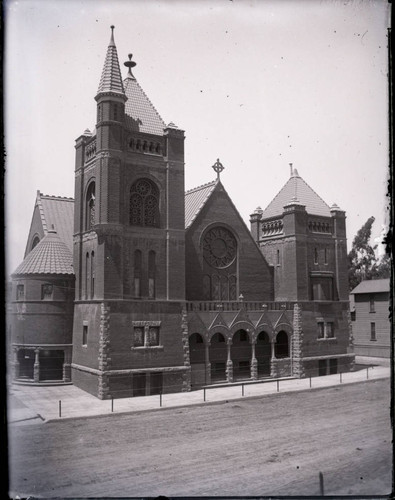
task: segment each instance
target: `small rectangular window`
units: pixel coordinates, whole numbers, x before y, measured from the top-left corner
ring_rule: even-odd
[[[41,299],[44,300],[52,300],[53,296],[53,285],[51,284],[43,284],[41,288]]]
[[[317,324],[318,334],[318,338],[324,338],[324,322],[318,322]]]
[[[372,341],[376,341],[376,331],[375,324],[373,321],[371,324],[371,336],[370,340]]]
[[[24,300],[25,297],[24,286],[23,284],[18,284],[16,288],[16,300],[20,301]]]
[[[333,323],[331,322],[327,322],[326,325],[326,330],[325,337],[328,338],[333,338],[334,336],[334,330]]]
[[[144,327],[134,327],[134,333],[133,346],[136,347],[140,347],[144,346]]]
[[[316,248],[314,248],[314,264],[318,264],[318,249]]]
[[[370,295],[369,302],[370,300],[370,313],[374,313],[375,311],[375,299],[374,295]]]
[[[146,344],[149,346],[158,346],[159,344],[159,327],[150,326],[148,330],[148,341]]]
[[[86,346],[87,345],[88,335],[88,325],[83,325],[82,345]]]

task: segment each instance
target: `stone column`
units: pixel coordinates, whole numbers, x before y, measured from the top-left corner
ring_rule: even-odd
[[[251,379],[256,380],[257,380],[258,376],[258,365],[257,360],[255,354],[256,339],[254,337],[251,342],[252,355],[251,360]]]
[[[271,368],[270,372],[270,376],[273,377],[277,377],[277,360],[275,356],[275,339],[274,337],[271,341],[271,359],[270,368]]]
[[[210,386],[211,382],[211,365],[209,355],[210,341],[205,342],[205,384]]]
[[[233,382],[233,363],[231,359],[231,350],[232,340],[228,338],[227,343],[227,355],[226,372],[227,382]]]
[[[34,382],[39,382],[40,369],[39,356],[40,349],[38,348],[34,350],[35,356],[34,366],[33,373]]]

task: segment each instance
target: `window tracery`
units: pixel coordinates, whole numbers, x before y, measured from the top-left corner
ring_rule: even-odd
[[[159,191],[156,185],[148,179],[143,178],[136,181],[132,186],[130,192],[130,206],[129,221],[131,225],[154,227],[159,227]]]

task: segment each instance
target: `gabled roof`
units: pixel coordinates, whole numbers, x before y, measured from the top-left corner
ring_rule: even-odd
[[[365,280],[359,283],[350,293],[351,294],[375,293],[384,292],[390,292],[390,279],[378,279],[376,280]]]
[[[104,64],[97,94],[108,92],[111,92],[120,94],[124,94],[124,89],[121,74],[118,58],[117,51],[114,41],[113,32],[113,26],[111,26],[112,31],[111,36],[110,43],[109,43]]]
[[[218,181],[213,181],[208,183],[190,190],[185,193],[185,228],[187,229],[192,223],[200,212],[201,210],[212,193]]]
[[[157,111],[133,75],[129,72],[128,76],[124,81],[125,92],[127,99],[125,106],[125,115],[126,125],[130,130],[135,131],[162,136],[166,125]]]
[[[330,208],[322,199],[299,175],[296,169],[293,169],[291,176],[283,187],[266,208],[263,212],[262,219],[266,219],[283,215],[285,205],[289,204],[295,198],[299,204],[305,205],[308,214],[329,217],[331,217]]]
[[[69,198],[43,195],[38,191],[37,196],[36,203],[39,209],[43,229],[45,236],[50,230],[54,229],[60,238],[72,253],[73,247],[74,203],[74,198]]]
[[[54,230],[50,230],[46,235],[26,257],[14,272],[12,276],[23,275],[74,275],[73,264],[73,257],[71,252],[64,242],[60,238]]]

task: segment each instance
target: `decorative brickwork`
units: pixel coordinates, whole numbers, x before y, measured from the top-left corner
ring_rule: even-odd
[[[101,305],[100,328],[99,349],[99,355],[98,357],[100,373],[98,379],[98,397],[101,399],[106,399],[110,397],[109,390],[109,383],[108,376],[105,372],[111,368],[111,358],[109,357],[110,349],[110,304],[103,302]]]
[[[181,316],[181,328],[183,349],[183,353],[184,365],[187,369],[182,376],[182,392],[186,392],[191,390],[191,367],[190,362],[189,341],[188,320],[188,316],[185,305],[183,306]]]
[[[292,343],[292,354],[293,362],[292,366],[293,372],[292,374],[297,377],[302,378],[305,376],[303,363],[302,359],[303,357],[303,342],[302,313],[301,308],[297,303],[294,306],[293,330]]]

